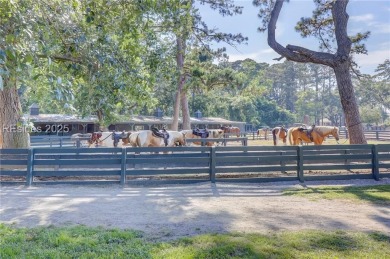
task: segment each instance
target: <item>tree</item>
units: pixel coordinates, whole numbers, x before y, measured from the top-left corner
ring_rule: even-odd
[[[263,24],[262,31],[268,30],[268,45],[279,54],[283,58],[293,61],[303,63],[313,63],[325,65],[331,67],[335,74],[342,106],[344,111],[351,144],[367,144],[366,140],[364,136],[356,96],[355,98],[354,87],[352,83],[350,70],[352,63],[352,53],[365,53],[365,49],[361,41],[368,37],[369,33],[359,34],[353,37],[349,37],[347,33],[348,15],[346,10],[349,0],[315,0],[317,7],[313,14],[313,18],[301,19],[296,28],[304,37],[312,35],[320,38],[320,49],[325,51],[314,51],[300,46],[288,45],[284,47],[277,42],[275,33],[277,21],[285,0],[276,0],[272,1],[260,0],[253,0],[254,5],[265,7],[260,10],[260,14],[263,19]],[[331,45],[333,40],[336,42],[337,48],[333,51]],[[334,54],[330,53],[335,50]]]
[[[117,111],[124,110],[126,106],[135,107],[150,101],[150,92],[154,82],[148,71],[155,69],[158,58],[154,52],[159,50],[153,43],[153,35],[145,33],[152,22],[147,13],[139,11],[149,3],[134,2],[128,3],[117,1],[83,1],[75,0],[64,2],[57,0],[47,1],[41,0],[37,1],[25,0],[16,1],[0,0],[0,110],[0,142],[3,148],[28,147],[28,136],[25,131],[8,132],[7,128],[22,124],[22,112],[18,90],[24,80],[30,83],[36,78],[59,99],[52,107],[62,102],[69,107],[77,104],[83,115],[93,113],[98,115],[100,120]],[[67,103],[66,97],[74,95],[77,99]]]
[[[195,0],[182,0],[169,2],[161,1],[161,5],[158,9],[160,8],[163,21],[161,26],[165,32],[173,33],[175,38],[176,54],[177,88],[175,95],[175,99],[173,113],[172,130],[178,130],[179,111],[181,106],[183,122],[183,129],[190,129],[190,118],[187,94],[184,88],[184,86],[188,78],[188,72],[185,68],[186,54],[191,51],[191,46],[201,46],[209,49],[208,42],[215,41],[219,42],[224,41],[230,44],[237,43],[241,43],[247,39],[240,34],[235,35],[228,33],[223,33],[219,32],[215,29],[210,29],[202,20],[198,10],[195,5]],[[208,4],[213,10],[218,10],[221,15],[228,16],[241,13],[242,8],[234,5],[231,0],[199,0],[199,4]]]

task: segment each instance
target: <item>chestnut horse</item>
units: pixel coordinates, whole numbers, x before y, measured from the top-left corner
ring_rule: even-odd
[[[314,143],[314,145],[322,145],[322,144],[326,137],[332,135],[336,140],[338,144],[339,138],[339,128],[334,126],[314,126],[314,128],[310,128],[308,129],[301,127],[294,127],[289,129],[288,132],[288,136],[290,145],[297,145],[302,141],[308,143]]]
[[[278,140],[281,139],[283,141],[284,145],[286,145],[287,137],[287,129],[282,126],[280,127],[276,127],[272,129],[272,133],[274,146],[276,146],[278,144]]]
[[[128,144],[131,134],[131,132],[127,132],[123,131],[124,132],[96,132],[92,133],[90,138],[88,141],[88,147],[122,147]]]
[[[231,135],[236,135],[234,136],[240,137],[240,128],[231,126],[230,127],[224,126],[222,126],[221,129],[222,131],[223,129],[224,133],[229,133],[229,137]]]

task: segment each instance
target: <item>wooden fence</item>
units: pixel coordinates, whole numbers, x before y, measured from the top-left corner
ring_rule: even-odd
[[[381,140],[390,141],[390,131],[364,131],[364,134],[367,140]],[[241,133],[241,137],[246,137],[251,140],[264,139],[264,135],[260,136],[261,137],[258,136],[256,131],[252,132],[249,132]],[[344,138],[347,139],[348,137],[348,131],[344,130],[340,130],[339,134],[340,138]],[[273,132],[269,131],[267,137],[268,140],[272,140],[272,133]]]
[[[390,144],[378,145],[335,145],[313,146],[244,146],[180,147],[118,148],[41,148],[19,149],[0,149],[0,173],[1,183],[24,183],[28,186],[37,183],[129,183],[142,184],[155,182],[160,183],[179,183],[205,181],[217,182],[215,181],[253,182],[298,180],[302,182],[306,180],[353,179],[378,179],[382,177],[390,177]]]

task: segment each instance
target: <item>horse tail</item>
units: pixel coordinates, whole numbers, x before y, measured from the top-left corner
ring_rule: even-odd
[[[277,129],[272,129],[272,133],[274,146],[278,145],[277,144],[276,131],[276,130]]]
[[[292,132],[293,128],[289,128],[287,133],[290,146],[291,144],[292,146]]]

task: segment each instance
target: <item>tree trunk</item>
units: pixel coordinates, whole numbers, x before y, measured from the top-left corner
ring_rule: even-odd
[[[360,120],[360,115],[357,102],[355,95],[350,73],[349,66],[349,62],[344,62],[337,64],[334,68],[334,70],[337,82],[340,97],[343,110],[345,114],[346,124],[349,134],[350,144],[367,144],[364,134],[362,124]]]
[[[11,82],[9,81],[5,81],[5,86],[3,90],[0,90],[0,148],[29,148],[29,136],[27,127],[23,127],[21,118],[22,116],[22,111],[20,102],[16,86],[16,82],[14,82],[12,86],[6,84]]]
[[[184,90],[181,94],[181,98],[182,116],[183,120],[182,122],[182,126],[183,130],[187,130],[191,129],[190,115],[189,111],[187,94]]]
[[[171,130],[178,130],[179,114],[180,109],[181,95],[186,79],[186,77],[183,72],[184,65],[185,51],[185,42],[181,37],[177,36],[176,40],[177,46],[176,60],[177,66],[178,80],[178,84],[177,91],[175,97],[174,111],[172,123],[171,128]]]
[[[178,89],[175,95],[174,105],[173,114],[173,120],[170,129],[176,131],[178,130],[179,110],[180,112],[180,93]]]

